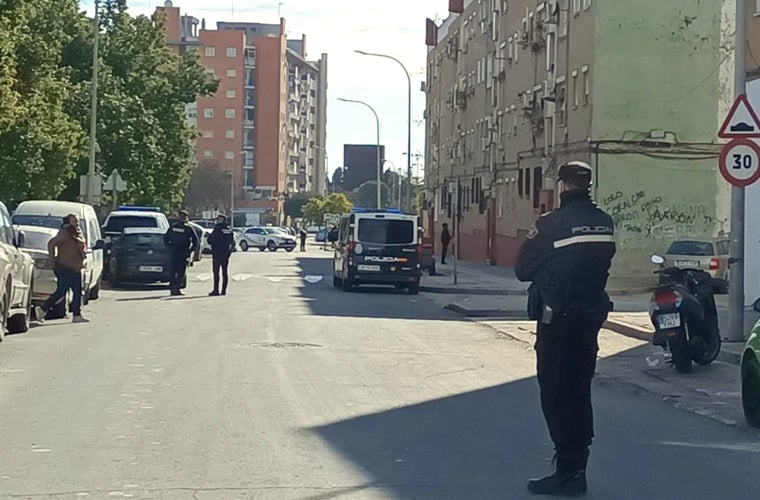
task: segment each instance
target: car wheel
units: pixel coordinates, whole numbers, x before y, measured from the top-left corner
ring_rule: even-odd
[[[6,291],[0,299],[0,343],[4,338],[5,330],[8,322],[9,306],[8,299],[9,295]]]
[[[354,287],[354,283],[353,279],[347,277],[347,278],[343,279],[341,284],[343,292],[348,292],[352,291]]]
[[[109,276],[109,285],[113,288],[119,288],[121,284],[121,282],[118,277],[114,273],[110,273]]]
[[[742,400],[744,414],[748,424],[754,427],[760,427],[760,363],[751,352],[747,352],[744,357],[741,364],[741,378]]]
[[[90,292],[89,296],[90,300],[98,300],[101,288],[102,279],[102,275],[101,277],[99,277],[97,282],[93,288],[92,286]]]
[[[276,243],[272,240],[271,240],[267,243],[267,247],[270,252],[274,252],[277,251],[278,248]]]
[[[31,293],[31,286],[28,294],[27,301],[25,308],[25,312],[20,314],[15,314],[8,319],[8,332],[11,334],[17,334],[26,333],[30,328],[30,323],[32,310]]]
[[[245,252],[247,252],[249,248],[247,241],[241,241],[240,246],[241,250]]]
[[[292,248],[286,248],[286,250],[288,253],[293,252],[293,251],[295,247],[290,247]]]
[[[420,285],[419,281],[417,281],[409,286],[408,290],[410,295],[418,295],[420,290]]]

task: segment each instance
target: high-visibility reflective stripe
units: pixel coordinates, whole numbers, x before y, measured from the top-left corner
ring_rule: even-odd
[[[554,248],[562,248],[576,244],[591,243],[615,243],[614,235],[581,235],[555,241],[553,244]]]

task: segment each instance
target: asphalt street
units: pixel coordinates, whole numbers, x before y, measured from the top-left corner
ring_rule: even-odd
[[[192,268],[186,297],[171,298],[163,287],[145,287],[105,292],[84,310],[93,322],[81,326],[53,320],[23,335],[9,336],[0,346],[0,498],[293,499],[531,499],[525,491],[525,479],[548,471],[552,452],[539,407],[533,354],[525,345],[442,309],[431,297],[381,289],[347,293],[333,289],[327,252],[314,249],[307,253],[239,252],[232,257],[230,294],[210,298],[210,266],[207,260]],[[597,438],[589,465],[590,499],[757,499],[757,472],[760,468],[760,443],[757,432],[725,425],[607,381],[595,387]]]

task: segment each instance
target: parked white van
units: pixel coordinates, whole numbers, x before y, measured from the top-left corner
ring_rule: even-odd
[[[19,225],[45,227],[56,229],[60,228],[64,217],[69,214],[76,214],[87,245],[87,256],[83,273],[83,304],[98,298],[103,274],[103,253],[104,243],[99,222],[95,210],[91,205],[75,202],[48,200],[23,201],[16,209],[12,217],[12,224]]]

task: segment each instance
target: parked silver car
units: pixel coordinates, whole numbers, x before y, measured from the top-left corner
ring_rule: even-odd
[[[729,249],[730,241],[726,238],[720,238],[712,239],[707,238],[703,239],[683,240],[674,241],[670,246],[665,256],[665,267],[673,266],[681,268],[696,268],[704,270],[712,276],[715,290],[727,293],[728,285],[728,271]]]

